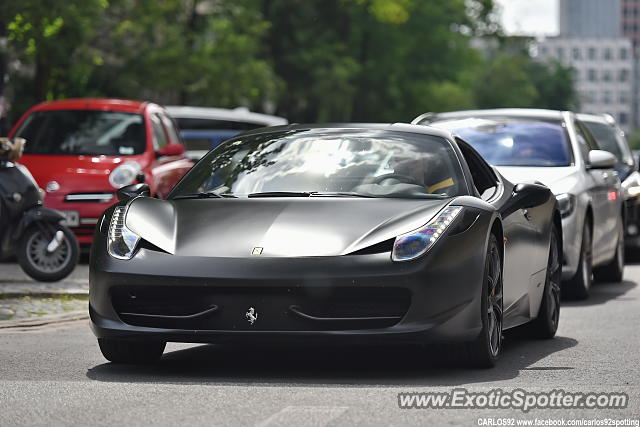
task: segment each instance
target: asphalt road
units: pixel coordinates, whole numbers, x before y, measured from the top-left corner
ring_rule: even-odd
[[[522,420],[591,420],[640,418],[640,265],[627,266],[624,283],[597,285],[589,301],[566,303],[562,308],[561,325],[556,338],[548,341],[529,341],[514,333],[506,334],[503,356],[497,367],[489,370],[451,368],[428,357],[421,348],[342,348],[265,350],[259,348],[229,349],[210,346],[169,345],[161,362],[155,366],[131,367],[112,365],[102,357],[86,320],[19,331],[0,332],[0,426],[29,425],[261,425],[478,425],[502,417],[509,424]],[[534,409],[526,413],[518,410],[472,409],[399,409],[397,393],[447,391],[462,387],[475,391],[521,388],[528,391],[541,392],[560,388],[572,392],[625,392],[630,396],[627,409]]]

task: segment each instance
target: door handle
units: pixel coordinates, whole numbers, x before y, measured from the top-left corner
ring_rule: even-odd
[[[528,209],[523,209],[523,214],[525,218],[529,221],[531,221],[532,218],[530,214]]]

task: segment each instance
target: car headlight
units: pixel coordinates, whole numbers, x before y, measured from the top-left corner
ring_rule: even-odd
[[[140,239],[140,237],[125,226],[126,206],[120,206],[115,208],[108,231],[108,241],[107,243],[108,253],[115,258],[127,260],[132,258],[135,249]]]
[[[437,216],[424,226],[405,234],[396,237],[393,247],[392,256],[392,261],[408,261],[419,257],[426,253],[435,243],[462,210],[462,207],[456,206],[449,206],[441,211]]]
[[[637,171],[633,171],[622,183],[622,189],[625,199],[633,197],[637,197],[640,193],[640,175]]]
[[[564,193],[556,196],[557,201],[559,210],[562,217],[566,217],[572,213],[575,207],[576,198],[574,194]]]
[[[109,182],[114,188],[118,189],[122,187],[133,183],[138,175],[142,171],[141,165],[137,162],[133,161],[129,161],[122,164],[113,169],[109,176]]]

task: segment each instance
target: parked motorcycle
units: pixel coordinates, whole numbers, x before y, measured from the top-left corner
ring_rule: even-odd
[[[47,282],[60,280],[68,276],[77,265],[79,254],[78,242],[71,230],[62,223],[64,217],[59,213],[42,205],[42,191],[27,168],[15,162],[21,155],[26,141],[21,138],[8,139],[0,137],[0,259],[15,254],[22,269],[35,280]]]

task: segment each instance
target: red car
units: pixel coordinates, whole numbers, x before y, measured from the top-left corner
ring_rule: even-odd
[[[45,190],[44,205],[60,211],[67,217],[67,223],[74,231],[80,244],[91,244],[94,227],[103,211],[116,201],[115,192],[118,188],[136,182],[148,183],[153,195],[164,198],[175,184],[193,164],[186,156],[184,146],[174,123],[163,107],[152,103],[117,99],[70,99],[38,104],[25,113],[10,132],[9,137],[19,136],[27,140],[21,163],[28,167],[41,188]]]

